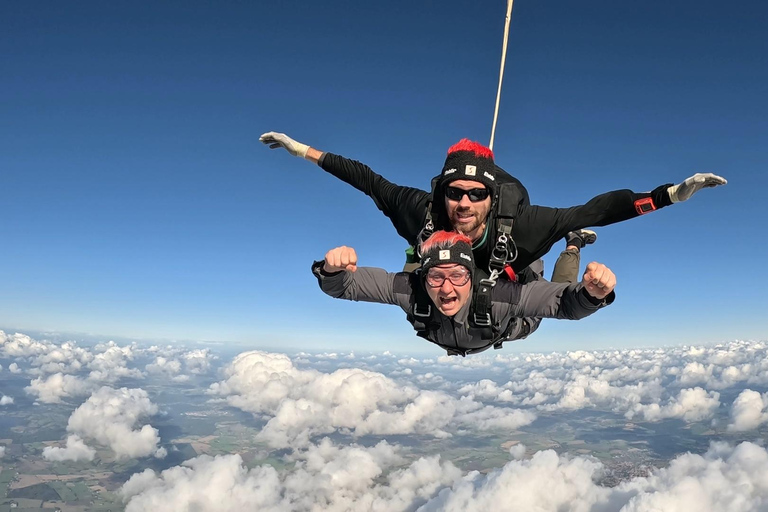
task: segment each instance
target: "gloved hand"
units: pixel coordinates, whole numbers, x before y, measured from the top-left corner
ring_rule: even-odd
[[[276,132],[267,132],[260,136],[259,140],[272,149],[275,149],[281,147],[286,149],[291,155],[303,158],[306,157],[309,146],[296,141],[284,134]]]
[[[674,185],[668,188],[670,200],[674,203],[685,201],[691,197],[695,193],[703,188],[709,188],[721,185],[727,184],[727,180],[721,177],[711,173],[698,173],[690,177],[680,184]]]

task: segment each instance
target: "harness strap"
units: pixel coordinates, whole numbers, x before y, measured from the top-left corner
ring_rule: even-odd
[[[428,339],[427,334],[435,322],[433,315],[431,300],[426,291],[421,284],[421,270],[417,270],[408,274],[412,293],[412,301],[410,309],[407,315],[407,319],[413,326],[416,331],[418,336]]]

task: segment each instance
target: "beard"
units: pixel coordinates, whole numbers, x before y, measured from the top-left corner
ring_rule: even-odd
[[[481,219],[477,212],[470,209],[463,209],[455,208],[451,213],[450,219],[452,227],[458,232],[467,235],[469,235],[477,230],[483,225],[485,219]],[[458,222],[458,218],[459,214],[472,214],[474,218],[469,222]]]

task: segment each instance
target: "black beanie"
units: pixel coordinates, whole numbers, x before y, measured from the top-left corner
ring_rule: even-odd
[[[474,263],[472,249],[471,245],[462,241],[453,244],[448,248],[441,248],[438,243],[422,255],[422,264],[421,268],[424,275],[431,268],[439,265],[448,264],[456,264],[464,266],[469,269],[472,275],[474,272]]]
[[[463,139],[450,148],[438,183],[441,188],[456,180],[471,180],[481,183],[490,190],[491,194],[495,195],[497,189],[496,178],[496,167],[493,160],[493,154],[490,149],[476,142]]]

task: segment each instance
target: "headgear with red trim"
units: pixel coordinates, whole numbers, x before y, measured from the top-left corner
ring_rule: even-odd
[[[449,148],[447,157],[438,182],[440,190],[454,180],[470,180],[482,183],[494,196],[497,190],[497,183],[496,168],[493,158],[493,153],[491,149],[478,143],[465,138]]]
[[[472,250],[472,242],[466,235],[453,231],[435,231],[422,245],[422,259],[421,264],[422,276],[425,277],[429,269],[436,266],[447,264],[455,264],[464,266],[470,271],[470,275],[473,276],[475,271],[474,256]]]

